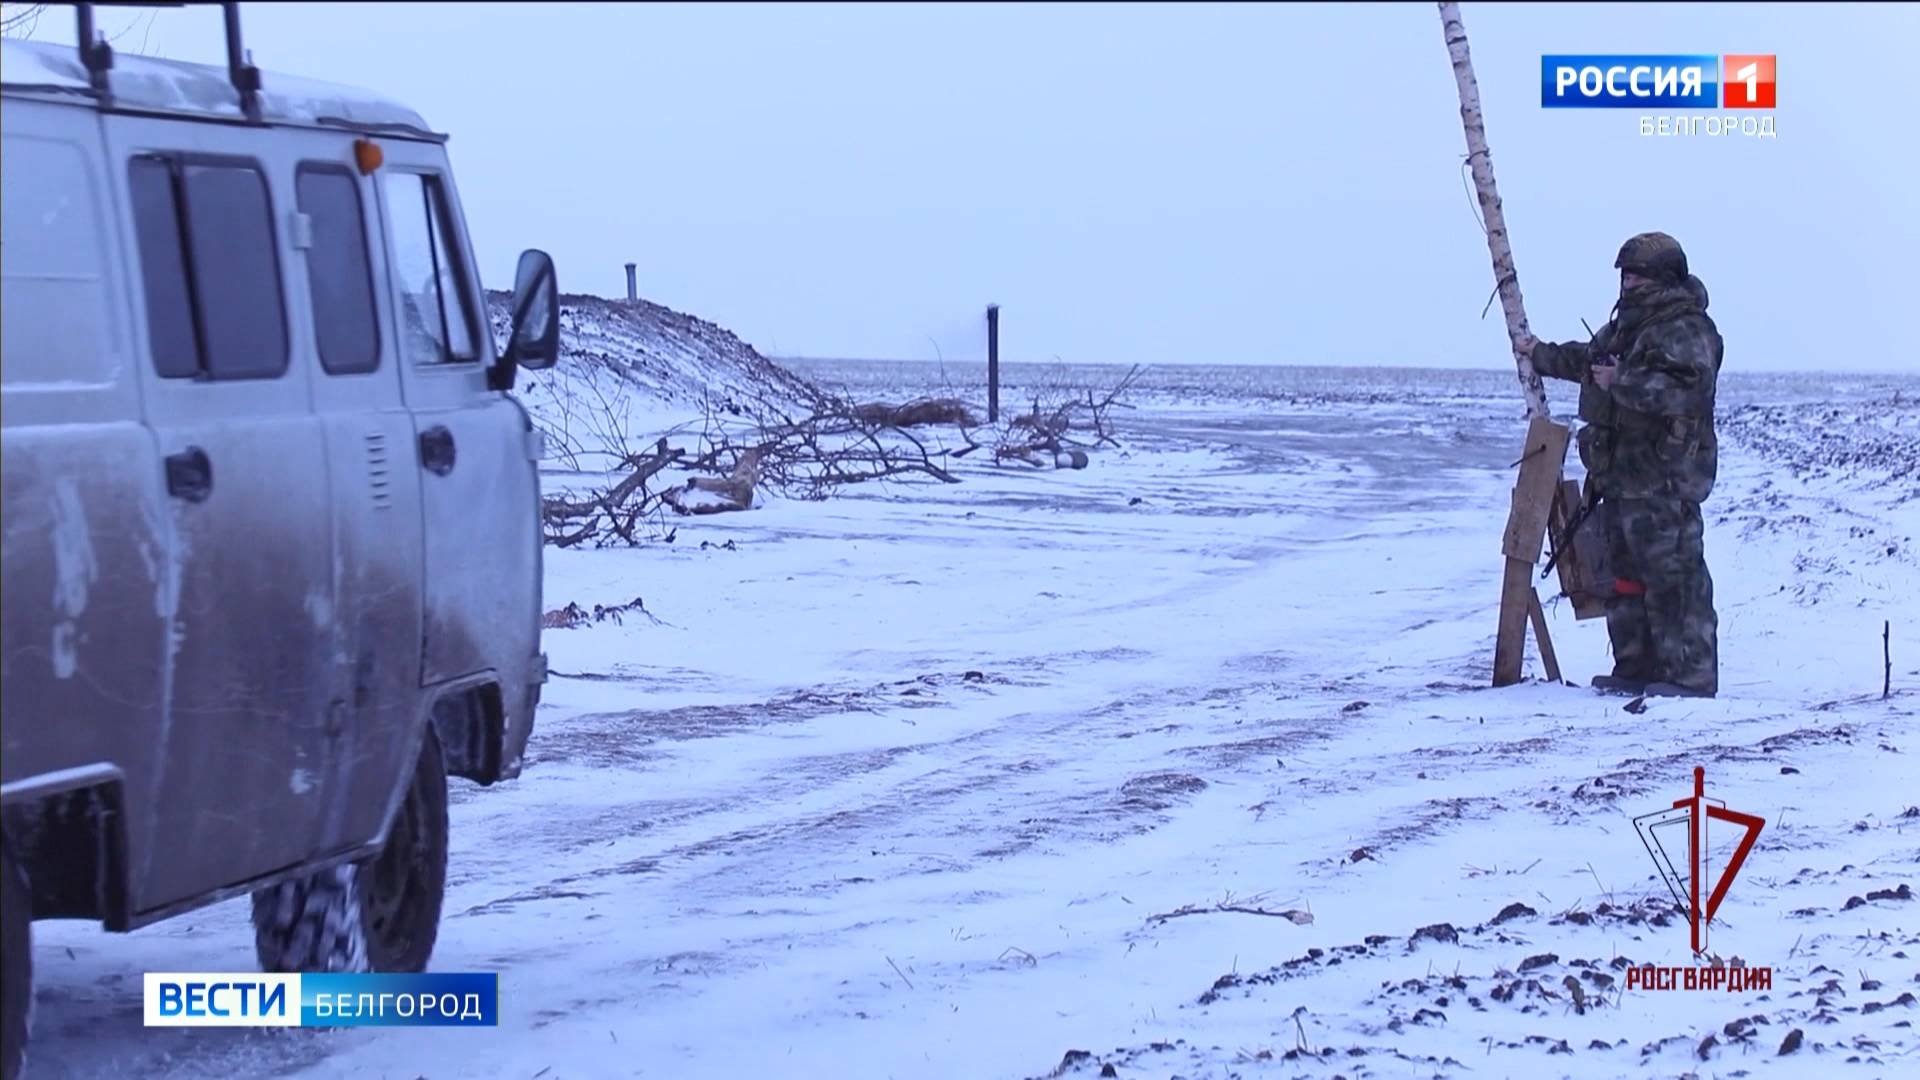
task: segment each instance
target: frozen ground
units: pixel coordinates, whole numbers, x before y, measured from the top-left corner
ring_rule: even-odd
[[[876,486],[827,503],[783,503],[683,524],[671,547],[549,555],[548,607],[645,600],[650,618],[546,635],[554,669],[523,779],[488,790],[456,786],[451,890],[435,968],[502,971],[499,1030],[183,1031],[139,1028],[142,970],[246,970],[253,964],[244,903],[230,903],[122,938],[76,924],[41,924],[35,1075],[407,1077],[1670,1076],[1895,1076],[1920,1074],[1920,906],[1907,897],[1920,881],[1920,622],[1920,476],[1913,472],[1920,384],[1730,381],[1722,484],[1710,506],[1709,550],[1720,599],[1724,697],[1623,709],[1624,701],[1545,682],[1487,690],[1506,490],[1522,427],[1505,379],[1379,374],[1153,381],[1123,429],[1129,448],[1081,472],[970,471],[958,487]],[[1629,819],[1687,795],[1697,765],[1715,796],[1768,822],[1714,929],[1714,951],[1775,970],[1767,994],[1623,992],[1623,962],[1687,964],[1690,950]],[[1551,628],[1569,678],[1605,670],[1605,630],[1554,607]],[[1882,620],[1892,620],[1893,697],[1882,701]],[[1310,913],[1299,921],[1219,907]]]

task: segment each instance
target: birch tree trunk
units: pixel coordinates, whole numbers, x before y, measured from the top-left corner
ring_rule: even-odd
[[[1457,1],[1443,0],[1438,4],[1448,49],[1457,80],[1461,117],[1468,149],[1468,161],[1482,214],[1498,291],[1522,390],[1531,417],[1551,418],[1542,381],[1529,359],[1530,335],[1489,153],[1479,94]]]

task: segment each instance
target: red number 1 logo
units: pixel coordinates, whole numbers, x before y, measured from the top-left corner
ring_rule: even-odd
[[[1729,54],[1722,57],[1722,91],[1723,107],[1729,109],[1776,109],[1776,57],[1772,54]]]

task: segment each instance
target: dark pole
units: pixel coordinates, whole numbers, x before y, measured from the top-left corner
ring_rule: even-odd
[[[991,303],[987,308],[988,350],[988,418],[990,423],[997,423],[999,407],[999,365],[998,346],[999,306]]]
[[[110,83],[108,72],[112,66],[113,56],[112,48],[97,31],[94,16],[93,3],[77,3],[76,7],[78,52],[89,75],[90,85],[103,104],[110,104]]]
[[[229,1],[222,4],[224,19],[230,81],[237,93],[243,113],[252,122],[259,123],[263,117],[259,93],[262,85],[261,71],[250,62],[242,41],[238,3]]]
[[[625,266],[627,285],[627,299],[629,303],[637,302],[636,263],[628,262]]]

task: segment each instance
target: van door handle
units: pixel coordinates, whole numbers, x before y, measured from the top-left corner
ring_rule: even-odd
[[[455,443],[452,433],[444,426],[437,425],[422,432],[419,437],[420,456],[423,466],[432,473],[444,476],[451,472],[456,460]]]
[[[204,502],[211,493],[213,479],[210,459],[203,449],[197,446],[190,446],[184,450],[166,457],[165,466],[168,494],[192,503]]]

